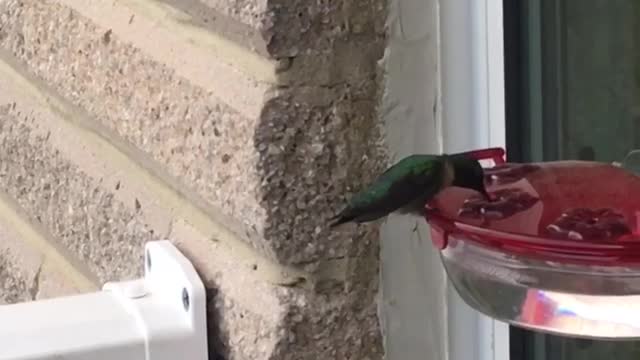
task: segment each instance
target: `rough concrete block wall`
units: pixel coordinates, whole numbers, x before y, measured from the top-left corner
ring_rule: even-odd
[[[144,241],[169,238],[194,262],[209,290],[209,318],[211,359],[381,359],[382,351],[376,308],[379,233],[373,226],[329,232],[326,222],[344,203],[344,195],[358,188],[386,164],[384,136],[378,114],[382,83],[378,63],[385,50],[386,0],[305,1],[301,0],[6,0],[0,1],[0,283],[3,302],[14,302],[92,290],[103,281],[135,277],[141,273]]]

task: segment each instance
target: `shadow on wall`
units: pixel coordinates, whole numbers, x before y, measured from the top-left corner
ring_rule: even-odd
[[[262,236],[274,248],[279,262],[289,264],[298,264],[348,256],[357,256],[362,249],[361,242],[378,241],[372,237],[351,239],[355,234],[348,232],[332,232],[327,227],[328,219],[337,213],[345,203],[345,196],[361,188],[383,169],[385,164],[385,151],[382,145],[381,125],[376,116],[376,78],[370,78],[357,85],[339,84],[327,89],[316,89],[309,91],[310,95],[300,94],[300,89],[280,89],[264,108],[254,135],[254,143],[259,154],[257,170],[262,180],[260,205],[267,213]]]
[[[221,332],[219,324],[221,323],[221,312],[215,307],[216,299],[219,294],[219,292],[217,288],[206,286],[207,320],[208,342],[208,359],[213,360],[226,360],[228,357],[228,349],[226,345],[228,342],[225,336]]]
[[[356,85],[339,84],[327,89],[315,88],[308,95],[302,94],[300,89],[279,89],[265,106],[253,138],[259,154],[257,169],[262,181],[260,205],[267,212],[262,235],[274,251],[279,262],[285,264],[308,265],[325,260],[344,260],[348,263],[344,281],[332,281],[326,278],[316,284],[314,296],[307,297],[304,305],[292,304],[282,322],[293,324],[294,341],[285,335],[276,346],[277,351],[313,355],[308,352],[318,348],[339,357],[349,354],[382,354],[375,299],[378,283],[379,232],[376,225],[333,231],[328,228],[328,219],[335,215],[345,204],[346,196],[360,189],[384,169],[386,156],[382,141],[382,134],[376,111],[377,81],[373,77]],[[344,340],[332,348],[320,344],[339,338]],[[315,97],[324,92],[324,99]]]

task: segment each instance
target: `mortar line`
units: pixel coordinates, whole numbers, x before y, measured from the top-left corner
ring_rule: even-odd
[[[169,67],[178,74],[204,89],[248,118],[256,118],[260,116],[263,99],[268,89],[278,82],[275,60],[270,60],[212,32],[188,23],[190,16],[168,5],[151,0],[119,0],[110,2],[91,0],[55,0],[59,3],[69,8],[90,20],[97,26],[109,30],[119,39],[134,46],[158,62]],[[137,20],[130,22],[131,13],[135,14]]]
[[[41,266],[46,262],[50,262],[63,276],[72,282],[79,291],[84,292],[95,291],[98,287],[99,282],[90,271],[82,268],[81,262],[54,240],[49,238],[44,234],[49,234],[39,226],[30,221],[28,216],[23,212],[22,208],[5,193],[0,190],[0,217],[5,225],[29,246],[42,254],[43,258]]]

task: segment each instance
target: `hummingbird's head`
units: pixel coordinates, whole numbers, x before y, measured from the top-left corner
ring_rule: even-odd
[[[452,185],[455,186],[471,189],[477,191],[483,195],[486,199],[490,199],[485,187],[484,174],[483,169],[478,160],[462,155],[449,157],[454,168],[454,179]]]

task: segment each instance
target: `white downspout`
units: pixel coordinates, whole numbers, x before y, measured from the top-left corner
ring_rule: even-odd
[[[177,359],[204,360],[208,359],[205,289],[193,266],[169,241],[147,242],[145,254],[145,277],[134,280],[108,283],[104,285],[103,291],[0,306],[0,360],[52,360],[56,359],[77,360],[170,360]]]

